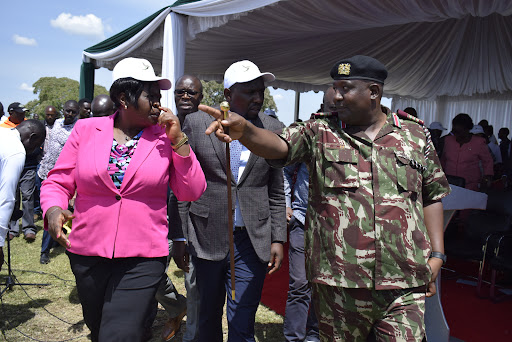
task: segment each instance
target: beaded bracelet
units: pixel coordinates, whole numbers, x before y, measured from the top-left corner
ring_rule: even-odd
[[[183,131],[182,133],[182,137],[180,141],[175,145],[170,144],[173,149],[175,151],[188,142],[188,138],[186,134]]]

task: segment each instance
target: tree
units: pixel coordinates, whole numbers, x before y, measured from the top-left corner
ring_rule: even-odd
[[[218,106],[221,102],[225,100],[224,95],[224,88],[222,83],[218,83],[215,81],[210,81],[206,82],[201,80],[203,87],[203,99],[201,103],[205,105],[212,106]],[[264,93],[265,97],[262,108],[262,112],[267,109],[271,109],[277,112],[277,107],[273,98],[268,88],[266,88]]]
[[[49,105],[54,106],[58,112],[61,112],[65,101],[72,100],[79,101],[79,82],[65,77],[61,78],[51,77],[42,77],[33,84],[34,90],[34,94],[38,94],[38,98],[27,103],[25,106],[34,118],[43,118],[45,109]],[[109,94],[108,90],[104,87],[99,85],[95,85],[94,92],[94,96],[102,94]]]

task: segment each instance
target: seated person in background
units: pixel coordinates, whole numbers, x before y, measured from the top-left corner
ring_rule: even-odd
[[[404,113],[405,112],[417,118],[418,116],[416,109],[412,107],[408,107],[404,109]]]
[[[493,160],[484,138],[471,134],[470,131],[473,127],[473,122],[471,118],[468,114],[460,113],[452,121],[452,135],[445,137],[443,154],[441,157],[441,163],[444,171],[447,175],[458,176],[464,178],[466,182],[466,188],[471,190],[478,191],[483,190],[489,186],[493,175]],[[479,166],[481,161],[482,169]]]

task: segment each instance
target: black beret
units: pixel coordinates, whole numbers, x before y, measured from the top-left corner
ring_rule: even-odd
[[[385,66],[380,62],[372,57],[360,55],[357,55],[350,58],[344,59],[336,63],[331,70],[330,75],[334,80],[351,79],[355,79],[375,81],[383,84],[385,79],[387,78],[388,73]]]

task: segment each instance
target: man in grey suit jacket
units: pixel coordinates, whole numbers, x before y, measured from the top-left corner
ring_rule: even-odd
[[[181,205],[180,211],[188,210],[188,226],[175,228],[188,229],[188,232],[174,232],[175,236],[187,236],[189,250],[196,268],[196,280],[200,295],[199,341],[223,341],[222,322],[223,307],[227,291],[227,316],[229,332],[228,341],[254,341],[254,322],[266,272],[271,273],[279,269],[283,256],[283,243],[286,239],[286,219],[282,169],[271,168],[265,160],[253,154],[242,145],[230,144],[232,170],[226,170],[226,146],[214,136],[207,136],[204,132],[211,122],[211,116],[200,111],[188,115],[185,120],[183,130],[188,136],[191,147],[195,152],[207,179],[207,190],[198,201]],[[249,61],[240,61],[232,65],[226,70],[224,78],[224,95],[233,110],[243,115],[257,126],[271,130],[279,130],[285,126],[279,121],[260,112],[264,100],[265,81],[274,81],[274,76],[269,73],[261,73],[256,65]],[[236,285],[236,300],[231,299],[227,205],[227,172],[232,172],[232,189],[234,224],[234,249]],[[175,255],[175,260],[182,261],[184,255]]]

